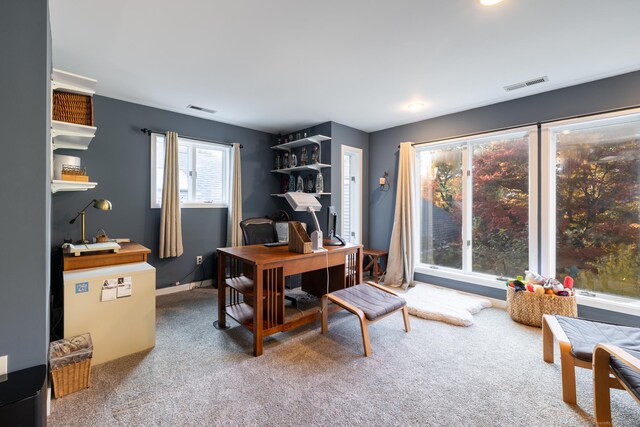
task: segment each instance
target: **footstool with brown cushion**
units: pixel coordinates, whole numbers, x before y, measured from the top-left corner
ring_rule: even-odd
[[[410,332],[410,326],[406,301],[393,292],[372,282],[367,282],[332,292],[322,297],[322,321],[321,334],[326,333],[328,324],[328,310],[327,312],[328,300],[358,316],[360,323],[365,356],[370,356],[371,349],[368,331],[368,325],[389,315],[399,310],[402,310],[406,332]]]

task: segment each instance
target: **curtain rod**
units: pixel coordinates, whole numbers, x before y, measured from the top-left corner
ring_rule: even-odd
[[[635,109],[640,108],[640,105],[633,105],[635,106],[630,106],[607,110],[603,110],[598,112],[587,113],[542,121],[526,123],[522,124],[477,132],[441,138],[420,142],[411,143],[412,146],[433,143],[453,139],[466,138],[489,133],[498,132],[530,126],[539,126],[546,124],[562,121],[587,117],[591,116],[611,113]],[[401,148],[399,144],[397,148]]]
[[[224,142],[189,136],[181,135],[182,137],[198,141],[217,144],[229,146],[231,146],[234,144],[230,143]],[[151,135],[152,133],[165,134],[167,133],[165,132],[159,131],[146,128],[141,128],[141,132],[148,134],[146,135]],[[240,148],[242,149],[244,145],[240,144]]]

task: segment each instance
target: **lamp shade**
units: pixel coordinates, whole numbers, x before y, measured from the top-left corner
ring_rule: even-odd
[[[93,203],[93,207],[102,210],[112,210],[112,205],[110,201],[105,199],[94,199]]]
[[[292,207],[294,211],[299,211],[320,210],[322,206],[315,196],[308,193],[298,192],[288,192],[285,194],[285,198]]]

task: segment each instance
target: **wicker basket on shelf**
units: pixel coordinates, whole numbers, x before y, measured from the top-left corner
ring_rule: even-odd
[[[516,322],[531,326],[542,327],[542,318],[544,314],[561,315],[571,317],[577,317],[577,305],[575,296],[560,296],[545,294],[539,294],[531,292],[523,291],[516,293],[511,287],[507,287],[507,309],[510,316]]]
[[[89,96],[72,93],[57,91],[53,91],[53,120],[60,121],[82,125],[90,126],[94,126],[93,103],[93,98]]]

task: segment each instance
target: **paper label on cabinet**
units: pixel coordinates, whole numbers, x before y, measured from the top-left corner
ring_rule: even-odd
[[[125,277],[121,277],[117,279],[118,286],[117,287],[117,298],[127,297],[132,295],[132,279],[129,275]]]
[[[75,284],[75,293],[77,294],[81,293],[85,293],[89,291],[89,289],[88,282],[80,282]]]
[[[103,281],[102,290],[101,300],[102,302],[115,300],[117,297],[117,279],[108,279]]]

